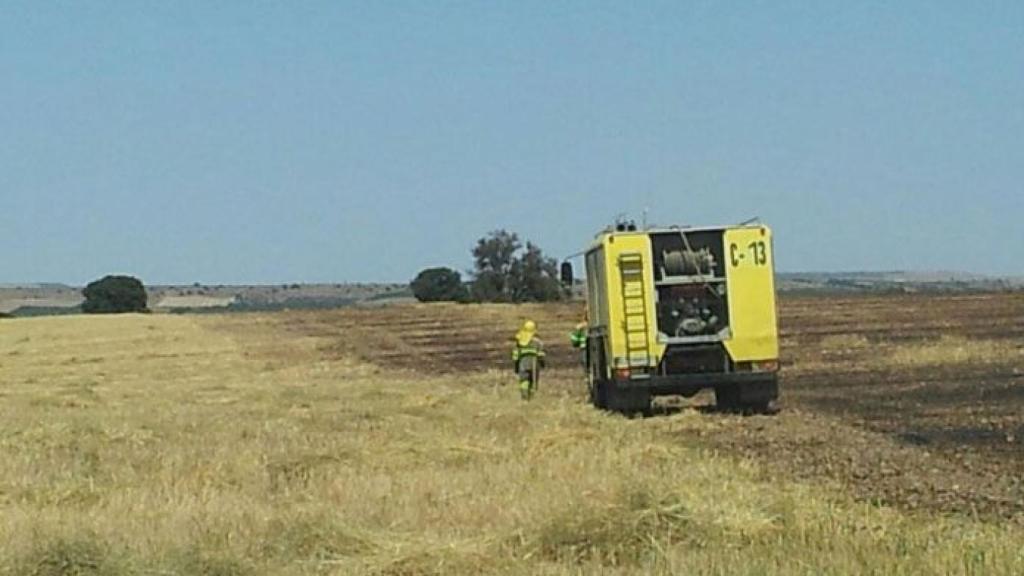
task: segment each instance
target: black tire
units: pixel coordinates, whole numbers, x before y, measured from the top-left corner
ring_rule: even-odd
[[[716,405],[716,408],[721,411],[738,411],[742,407],[740,391],[738,385],[720,385],[714,389]]]
[[[719,410],[726,411],[742,412],[747,414],[756,413],[760,414],[767,413],[773,413],[772,404],[778,397],[778,388],[777,377],[773,376],[765,382],[724,385],[719,386],[715,388],[716,406]]]
[[[599,409],[606,409],[608,405],[608,388],[607,381],[601,380],[596,380],[592,382],[591,391],[591,402],[593,406]]]
[[[623,387],[619,382],[605,382],[604,408],[628,416],[639,414],[647,415],[651,413],[651,405],[652,396],[646,389],[629,387]]]
[[[600,409],[606,409],[608,405],[608,391],[609,385],[605,371],[606,369],[604,361],[604,342],[602,338],[593,338],[588,341],[588,357],[590,400],[593,406]]]
[[[648,394],[643,402],[638,404],[637,408],[639,409],[638,411],[643,418],[648,418],[654,415],[654,398]]]

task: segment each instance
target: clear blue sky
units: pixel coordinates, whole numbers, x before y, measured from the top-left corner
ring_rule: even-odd
[[[0,282],[85,282],[110,272],[133,273],[152,283],[407,280],[426,265],[468,268],[474,239],[497,227],[518,231],[558,257],[576,251],[619,213],[650,209],[650,220],[666,224],[730,223],[758,215],[776,229],[778,266],[783,271],[873,269],[949,270],[1024,275],[1024,3],[1018,2],[333,2],[30,2],[0,3]]]

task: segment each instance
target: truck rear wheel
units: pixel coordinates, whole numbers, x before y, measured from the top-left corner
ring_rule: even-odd
[[[630,386],[628,382],[624,384],[619,381],[603,381],[604,403],[603,408],[626,415],[638,414],[649,415],[651,411],[652,396],[646,388]]]
[[[590,383],[590,401],[593,406],[600,409],[605,409],[607,405],[607,382],[603,380],[596,380],[592,379]]]
[[[588,361],[588,375],[590,399],[593,406],[602,409],[608,408],[608,390],[607,369],[604,354],[604,338],[596,337],[589,340]]]
[[[770,379],[760,382],[725,384],[715,387],[716,406],[719,410],[755,413],[767,413],[771,411],[771,406],[778,396],[778,385],[777,376],[773,375]]]

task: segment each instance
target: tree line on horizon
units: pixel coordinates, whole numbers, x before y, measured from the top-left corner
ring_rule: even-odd
[[[500,228],[477,240],[472,250],[474,265],[469,282],[464,281],[460,272],[448,267],[433,267],[422,270],[409,285],[413,294],[421,302],[435,302],[439,301],[513,303],[554,301],[562,299],[566,293],[559,280],[557,260],[545,255],[539,246],[528,240],[524,241],[515,233]],[[149,313],[147,292],[142,281],[134,277],[122,275],[108,275],[87,285],[82,291],[84,299],[80,310],[86,314]]]
[[[478,240],[472,251],[474,263],[470,281],[464,281],[460,272],[448,267],[433,267],[422,270],[410,284],[414,296],[421,302],[451,301],[456,302],[487,302],[510,303],[555,301],[563,298],[565,294],[559,280],[557,260],[546,256],[540,247],[530,241],[522,241],[516,233],[501,229],[490,232]]]

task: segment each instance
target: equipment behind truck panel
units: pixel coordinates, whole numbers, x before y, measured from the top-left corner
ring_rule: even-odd
[[[649,412],[653,395],[693,395],[705,388],[714,389],[718,406],[762,410],[777,398],[778,343],[771,231],[764,225],[745,225],[728,227],[644,229],[623,226],[601,233],[585,255],[587,280],[588,338],[587,368],[593,405],[620,412]]]

